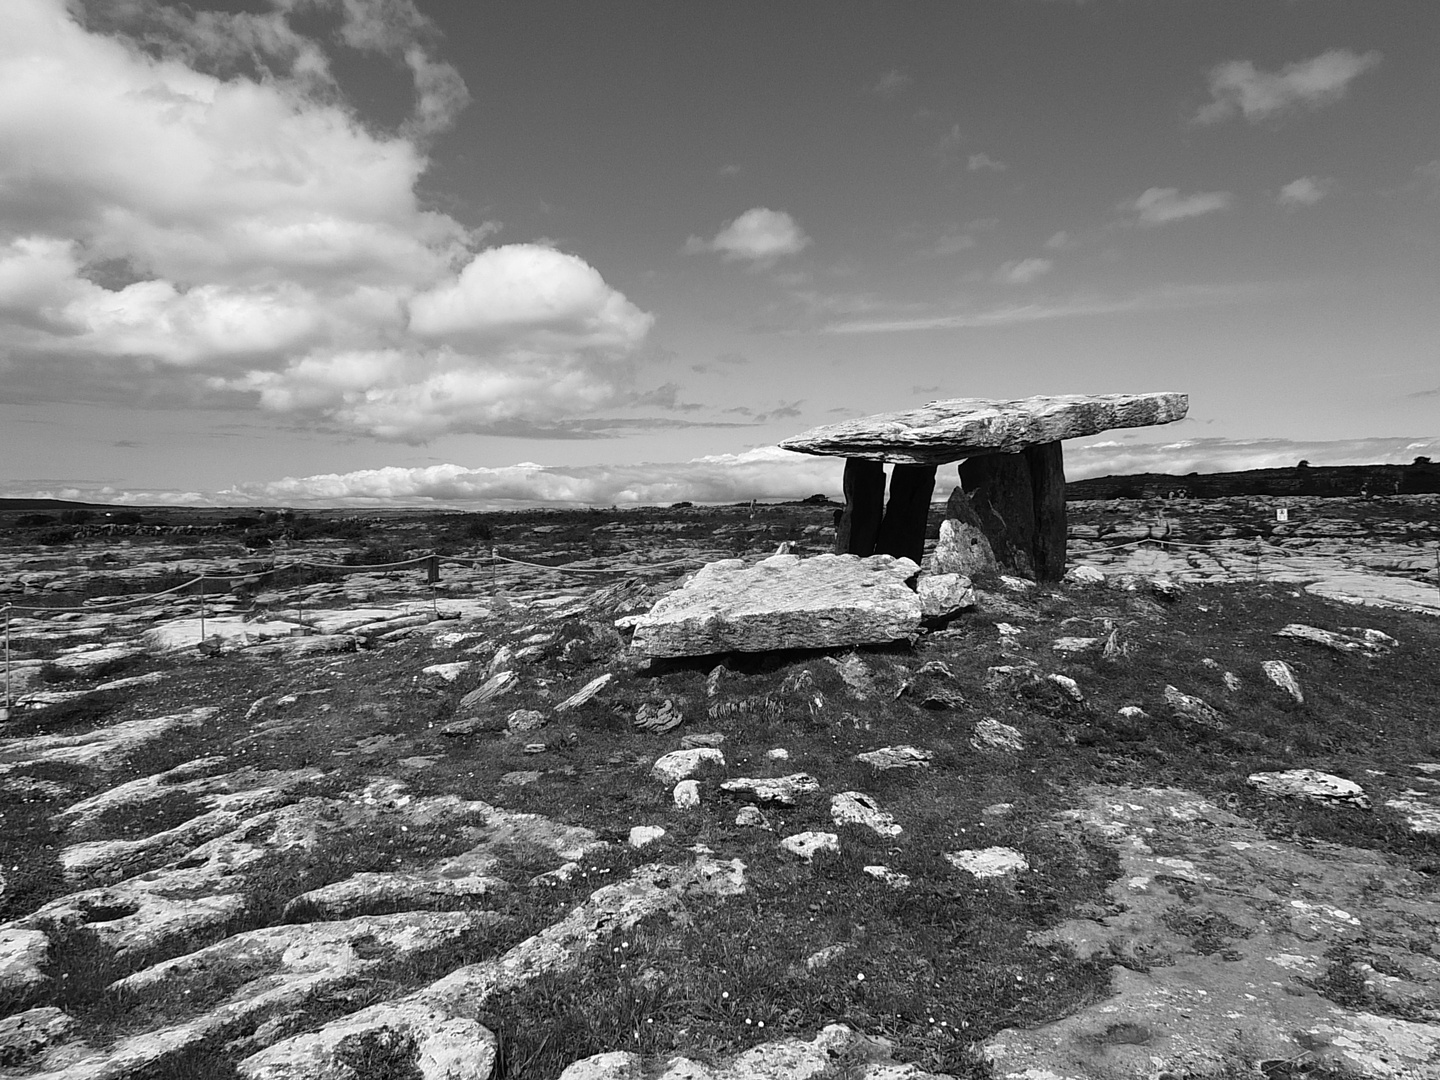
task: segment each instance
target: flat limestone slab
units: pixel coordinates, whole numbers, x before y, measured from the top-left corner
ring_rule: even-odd
[[[803,559],[793,555],[774,555],[749,568],[739,558],[708,563],[681,588],[665,596],[636,623],[632,647],[645,655],[659,657],[693,656],[735,651],[752,652],[796,648],[826,648],[903,639],[917,632],[922,614],[919,597],[904,582],[919,571],[912,560],[883,556],[826,555]]]
[[[936,465],[989,454],[1019,452],[1031,446],[1097,434],[1110,429],[1158,425],[1183,419],[1188,411],[1188,394],[1162,392],[1141,394],[1040,396],[1014,400],[962,398],[933,401],[916,410],[872,415],[812,429],[780,443],[781,448],[808,454],[863,459],[911,465]]]

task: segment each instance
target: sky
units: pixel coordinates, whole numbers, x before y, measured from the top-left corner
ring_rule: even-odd
[[[0,494],[136,504],[437,505],[482,509],[533,503],[615,505],[839,495],[842,462],[781,452],[774,444],[812,426],[946,398],[1181,391],[1191,395],[1187,420],[1066,441],[1067,475],[1408,461],[1440,452],[1440,4],[1395,0],[1004,0],[956,2],[529,0],[520,5],[453,0],[6,0],[0,47]]]

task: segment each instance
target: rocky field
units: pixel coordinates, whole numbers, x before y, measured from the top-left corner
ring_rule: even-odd
[[[55,1078],[370,1078],[909,1077],[1432,1077],[1440,1075],[1440,563],[1440,498],[1120,500],[1070,503],[1072,573],[1055,588],[1003,577],[977,580],[969,607],[903,642],[855,649],[648,659],[629,641],[634,619],[707,561],[829,550],[833,505],[384,517],[341,536],[274,522],[275,549],[258,546],[252,525],[159,535],[128,526],[68,540],[19,526],[0,549],[0,603],[8,603],[9,697],[0,746],[0,1075]]]

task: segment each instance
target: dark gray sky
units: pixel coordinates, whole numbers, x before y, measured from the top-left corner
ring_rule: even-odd
[[[6,491],[268,500],[528,497],[603,501],[804,493],[830,486],[829,462],[786,462],[765,447],[810,425],[943,397],[1184,390],[1193,398],[1187,422],[1068,444],[1073,476],[1130,468],[1199,469],[1411,457],[1440,447],[1440,6],[1403,0],[1001,1],[982,3],[472,3],[467,0],[264,0],[234,4],[12,0],[0,60],[0,446]]]

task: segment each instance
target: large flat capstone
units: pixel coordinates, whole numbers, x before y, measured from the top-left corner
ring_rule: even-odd
[[[1022,452],[1028,447],[1096,434],[1110,429],[1165,424],[1184,418],[1188,410],[1188,394],[1166,392],[1139,394],[1039,396],[1013,400],[962,398],[933,401],[917,409],[868,416],[815,428],[780,443],[783,448],[802,453],[914,465],[931,466],[989,454]]]
[[[735,651],[752,652],[793,648],[823,648],[900,640],[917,632],[922,613],[919,596],[904,583],[919,571],[910,559],[879,555],[864,557],[827,554],[805,559],[792,555],[774,555],[749,568],[739,558],[712,562],[701,569],[681,588],[665,596],[636,623],[632,647],[646,655],[660,657],[693,656]]]

